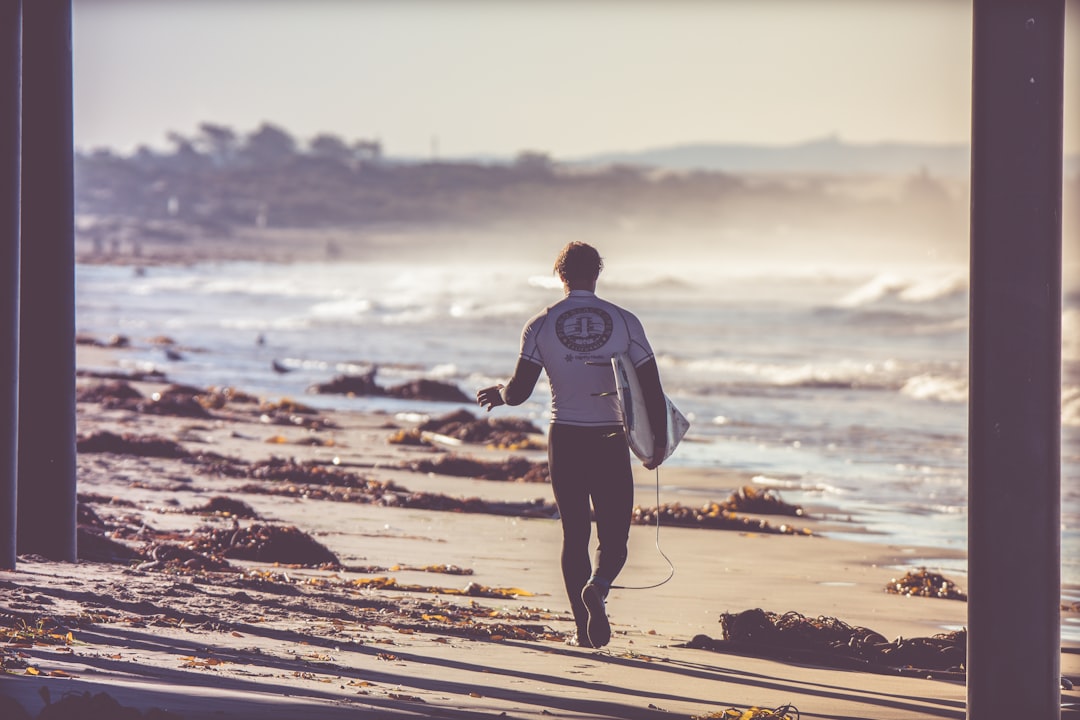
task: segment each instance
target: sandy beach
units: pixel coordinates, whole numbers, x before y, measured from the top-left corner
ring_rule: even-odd
[[[600,651],[567,646],[564,639],[573,626],[558,571],[559,525],[550,515],[550,488],[542,483],[483,480],[412,470],[419,462],[452,454],[492,463],[514,457],[543,461],[542,435],[525,447],[499,448],[429,436],[425,444],[390,443],[416,427],[415,417],[334,412],[306,413],[279,401],[274,407],[236,396],[210,404],[202,418],[157,413],[151,407],[168,382],[126,382],[143,399],[126,402],[86,399],[78,404],[81,560],[71,565],[23,555],[15,572],[0,572],[0,713],[5,717],[119,717],[115,707],[96,716],[88,707],[109,701],[130,710],[132,717],[289,719],[349,717],[666,718],[719,717],[728,709],[792,707],[775,718],[964,718],[964,677],[954,669],[868,662],[851,654],[725,642],[721,620],[751,610],[801,614],[810,628],[832,619],[873,631],[894,646],[964,628],[965,602],[885,592],[916,558],[941,557],[941,550],[830,539],[836,520],[810,507],[798,518],[737,513],[769,524],[725,530],[645,524],[632,527],[629,562],[618,582],[626,586],[656,585],[675,569],[670,581],[652,589],[614,589],[608,602],[613,641]],[[750,481],[736,472],[661,468],[663,482],[699,489],[702,498],[721,502]],[[80,346],[80,368],[108,368],[116,350]],[[636,503],[655,507],[654,475],[639,469]],[[1080,648],[1067,645],[1061,659],[1063,676],[1080,681]],[[301,481],[273,474],[272,457],[292,470],[307,469]],[[79,378],[80,390],[117,382],[92,375]],[[1063,690],[1063,703],[1080,703],[1080,693]],[[306,548],[316,562],[293,556]],[[335,559],[318,562],[319,547]],[[799,532],[765,532],[785,525]],[[431,402],[430,417],[446,411]]]

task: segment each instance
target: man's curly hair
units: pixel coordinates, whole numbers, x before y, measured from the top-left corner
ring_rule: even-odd
[[[567,244],[556,259],[554,266],[554,271],[565,284],[572,285],[580,285],[595,281],[603,267],[603,261],[597,250],[591,246],[582,242],[574,241]]]

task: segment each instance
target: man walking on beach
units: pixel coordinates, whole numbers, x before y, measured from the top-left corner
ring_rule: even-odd
[[[608,590],[625,563],[633,502],[633,481],[628,444],[615,391],[615,381],[610,360],[615,354],[626,353],[637,370],[655,440],[654,458],[664,458],[666,441],[666,404],[653,353],[640,321],[630,312],[595,295],[596,283],[604,263],[596,249],[585,243],[571,242],[562,250],[553,267],[564,284],[565,297],[532,317],[523,329],[519,359],[509,382],[478,390],[477,403],[489,410],[502,404],[519,405],[530,396],[542,369],[548,374],[552,398],[548,453],[551,482],[563,529],[562,571],[577,630],[568,643],[585,647],[602,647],[610,641],[610,630],[605,607]],[[595,571],[589,556],[592,513],[596,520],[598,544]],[[651,470],[660,462],[645,464]]]

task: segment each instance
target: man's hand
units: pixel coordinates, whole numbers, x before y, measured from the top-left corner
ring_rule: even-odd
[[[500,406],[505,404],[501,391],[504,386],[501,383],[496,385],[478,390],[476,395],[477,403],[489,412],[495,407]]]
[[[642,463],[646,470],[653,470],[661,464],[666,453],[666,442],[664,445],[657,439],[652,456],[649,461]]]

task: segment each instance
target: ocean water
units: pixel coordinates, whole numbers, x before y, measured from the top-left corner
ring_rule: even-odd
[[[657,354],[666,391],[693,422],[689,437],[668,463],[748,471],[759,485],[778,488],[788,502],[830,507],[872,533],[851,533],[851,538],[950,549],[966,548],[967,268],[926,264],[878,272],[868,269],[757,268],[671,267],[646,262],[618,265],[609,261],[597,292],[639,314]],[[316,406],[409,411],[417,405],[397,400],[306,395],[307,386],[376,365],[383,386],[422,376],[457,383],[470,397],[477,388],[506,379],[515,362],[522,325],[535,311],[561,297],[561,288],[542,263],[422,262],[405,259],[363,263],[336,262],[283,265],[237,262],[144,268],[85,264],[77,268],[77,327],[102,338],[117,333],[129,336],[137,347],[123,357],[133,367],[162,369],[174,382],[234,387],[273,398],[292,397]],[[1080,296],[1071,293],[1065,301],[1062,435],[1063,582],[1080,588]],[[510,411],[546,424],[549,393],[543,377],[529,402]],[[170,360],[146,341],[156,335],[168,335],[182,347],[183,360]],[[680,500],[678,487],[662,486],[662,503]],[[965,573],[963,563],[941,567],[952,577]],[[274,360],[291,370],[287,374],[273,371]]]

